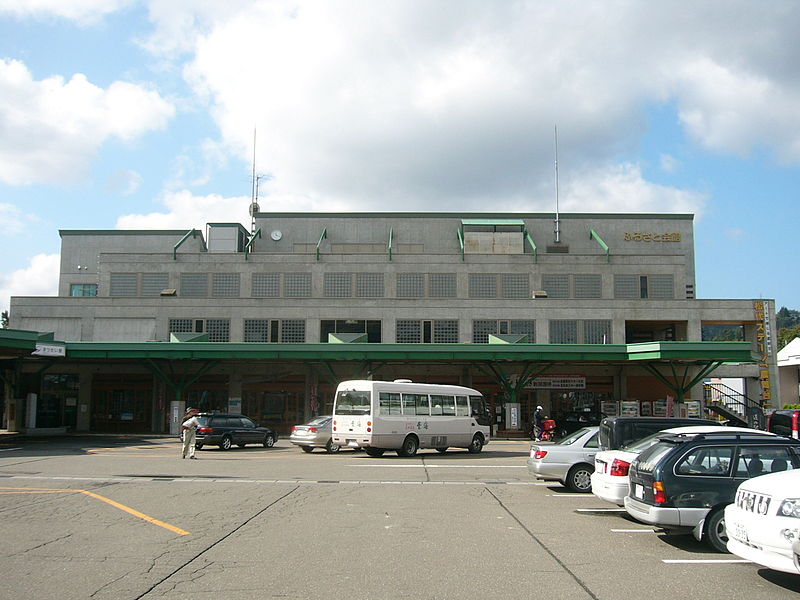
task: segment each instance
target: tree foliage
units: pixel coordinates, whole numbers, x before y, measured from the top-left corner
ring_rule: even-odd
[[[777,311],[776,316],[778,332],[778,351],[784,347],[795,338],[800,336],[800,311],[789,309],[785,307],[781,307],[779,311]]]

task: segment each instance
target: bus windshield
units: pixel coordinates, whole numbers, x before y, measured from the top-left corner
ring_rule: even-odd
[[[371,410],[370,403],[370,391],[365,391],[349,390],[347,391],[339,391],[336,398],[335,414],[340,415],[365,415],[370,414]]]

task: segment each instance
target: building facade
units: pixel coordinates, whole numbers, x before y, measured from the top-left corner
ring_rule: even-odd
[[[51,333],[62,342],[123,343],[202,341],[211,344],[315,345],[333,343],[420,345],[483,345],[491,342],[545,345],[613,345],[655,342],[710,342],[717,339],[748,341],[760,358],[756,364],[719,364],[714,376],[742,378],[747,396],[769,404],[779,385],[775,363],[774,302],[766,299],[697,299],[692,215],[670,214],[532,214],[376,213],[255,213],[252,233],[238,224],[210,223],[205,231],[119,231],[63,230],[58,297],[12,297],[10,315],[12,328]],[[484,385],[501,430],[523,429],[537,403],[557,418],[575,411],[633,411],[660,412],[671,400],[671,391],[649,372],[600,363],[564,362],[530,381],[509,403],[508,390],[497,384],[497,373],[441,357],[437,360],[393,362],[373,376]],[[173,423],[176,406],[170,390],[171,380],[145,359],[130,362],[96,361],[49,367],[38,383],[38,422],[95,431],[167,431]],[[330,410],[334,380],[352,376],[335,368],[288,362],[250,363],[243,358],[210,368],[183,387],[178,401],[213,410],[240,410],[284,431],[311,414]],[[695,411],[702,400],[702,385],[690,392],[685,410]]]

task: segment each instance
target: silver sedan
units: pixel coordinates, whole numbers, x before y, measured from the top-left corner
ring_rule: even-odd
[[[305,452],[312,452],[314,448],[323,448],[330,453],[339,452],[340,446],[333,443],[332,437],[331,416],[320,416],[302,425],[293,425],[289,441],[298,446]]]
[[[585,493],[591,492],[591,476],[594,471],[594,457],[598,450],[598,426],[583,428],[552,444],[532,444],[527,464],[529,473],[538,479],[557,481],[576,492]]]

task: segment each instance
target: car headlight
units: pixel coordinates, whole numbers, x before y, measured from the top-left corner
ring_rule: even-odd
[[[783,500],[778,510],[778,514],[782,516],[793,517],[800,518],[800,498],[788,498]]]

